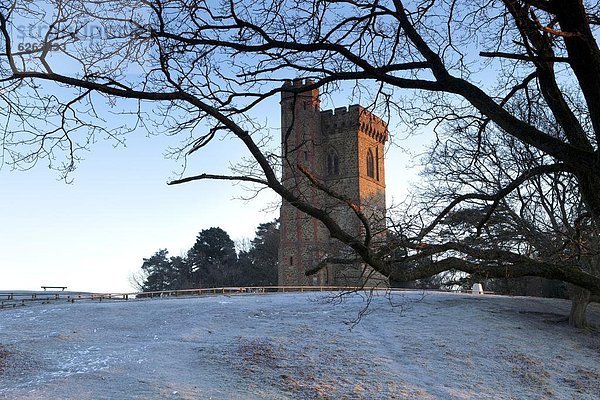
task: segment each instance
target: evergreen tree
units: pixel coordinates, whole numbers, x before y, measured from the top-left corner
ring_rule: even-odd
[[[172,282],[176,279],[176,274],[172,267],[171,263],[167,257],[168,253],[167,249],[161,249],[149,258],[143,260],[142,269],[146,277],[143,286],[143,291],[158,291],[171,289]]]
[[[153,291],[226,286],[271,286],[277,284],[277,274],[279,243],[279,221],[274,221],[261,224],[257,227],[255,237],[249,243],[248,249],[240,251],[239,258],[236,253],[234,243],[229,236],[223,229],[216,227],[203,230],[199,233],[194,244],[185,257],[175,256],[169,258],[167,249],[161,249],[151,257],[143,260],[142,269],[144,278],[141,286],[143,291]]]
[[[241,273],[241,279],[244,286],[271,286],[277,284],[278,276],[277,272],[278,270],[279,234],[279,220],[269,222],[260,224],[257,228],[255,237],[251,242],[251,246],[249,250],[240,252],[239,258],[239,262]]]
[[[196,242],[188,252],[187,259],[191,272],[192,282],[196,287],[207,287],[230,286],[235,284],[237,256],[235,250],[234,243],[226,232],[220,228],[216,227],[212,227],[201,231],[197,237]]]

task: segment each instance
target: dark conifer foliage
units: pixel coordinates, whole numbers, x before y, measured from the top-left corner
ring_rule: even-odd
[[[200,231],[195,243],[185,256],[168,257],[168,251],[164,249],[159,250],[152,257],[143,260],[142,269],[142,281],[139,288],[143,291],[153,291],[216,287],[239,286],[271,286],[277,284],[277,268],[279,245],[279,226],[277,221],[260,224],[257,228],[255,238],[250,241],[247,249],[236,252],[235,245],[227,232],[220,228],[214,227]]]

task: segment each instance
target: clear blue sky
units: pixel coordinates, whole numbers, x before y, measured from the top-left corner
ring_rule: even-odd
[[[247,193],[239,186],[224,182],[195,182],[177,186],[167,186],[166,182],[181,171],[179,163],[163,157],[167,147],[176,143],[171,138],[146,136],[141,133],[127,136],[127,146],[114,148],[112,142],[100,141],[93,145],[71,177],[75,180],[70,185],[60,180],[57,172],[50,170],[42,163],[26,172],[12,171],[5,165],[0,172],[0,203],[2,228],[0,232],[0,267],[2,271],[0,290],[13,289],[39,290],[41,285],[65,285],[74,290],[104,292],[132,291],[128,276],[140,268],[143,259],[161,248],[167,248],[172,255],[180,255],[192,245],[199,231],[217,225],[228,232],[234,240],[252,238],[257,225],[277,217],[278,211],[271,206],[278,200],[270,191],[249,202],[235,199]],[[195,155],[187,174],[223,171],[245,153],[239,143],[232,140],[216,140]],[[388,201],[403,196],[408,180],[415,174],[406,170],[407,158],[395,147],[388,152],[387,169]],[[272,126],[279,126],[279,112],[273,112],[274,120],[268,123]],[[277,101],[273,101],[272,107],[278,107]]]

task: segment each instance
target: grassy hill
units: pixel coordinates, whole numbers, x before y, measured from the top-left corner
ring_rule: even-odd
[[[321,294],[270,294],[120,302],[94,302],[39,304],[0,311],[0,398],[15,399],[77,398],[88,399],[463,399],[596,399],[600,389],[600,339],[596,332],[575,330],[560,320],[568,313],[569,303],[562,300],[434,293],[411,293],[373,298],[369,311],[355,327],[350,323],[366,305],[364,297],[355,294],[333,302]],[[591,305],[590,320],[600,323],[600,307]]]

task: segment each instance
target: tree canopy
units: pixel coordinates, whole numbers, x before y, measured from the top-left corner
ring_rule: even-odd
[[[140,276],[134,276],[134,283],[141,291],[157,291],[214,287],[241,286],[277,286],[277,273],[279,242],[279,230],[277,221],[260,224],[257,228],[256,235],[245,248],[236,253],[235,244],[223,229],[214,227],[200,231],[193,246],[189,249],[184,257],[176,256],[168,257],[168,251],[164,249],[159,250],[152,257],[143,260]]]

